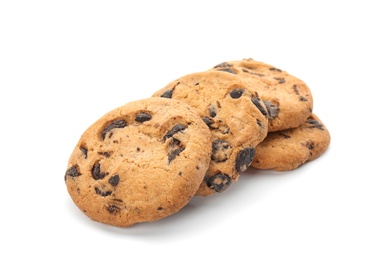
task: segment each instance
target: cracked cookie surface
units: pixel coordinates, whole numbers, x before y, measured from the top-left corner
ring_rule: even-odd
[[[154,221],[175,213],[185,206],[194,195],[203,180],[211,158],[211,134],[208,128],[196,111],[183,102],[176,100],[155,97],[131,102],[113,110],[104,115],[88,128],[82,135],[70,157],[65,175],[65,181],[69,194],[76,205],[89,217],[95,221],[116,226],[126,227],[137,223]]]
[[[213,67],[210,71],[221,71],[227,73],[234,74],[238,76],[243,80],[254,86],[260,97],[264,102],[267,108],[269,116],[269,121],[268,131],[270,132],[293,128],[297,127],[305,122],[312,112],[313,106],[313,98],[310,89],[303,81],[280,69],[265,63],[251,59],[245,59],[233,61],[223,62]]]
[[[238,180],[240,173],[246,170],[254,158],[256,145],[260,143],[265,137],[268,131],[268,116],[266,108],[259,96],[257,92],[235,75],[222,72],[209,71],[188,74],[171,82],[163,88],[152,95],[158,97],[181,100],[195,108],[209,128],[212,135],[212,153],[209,170],[208,168],[205,178],[196,194],[196,195],[207,196],[216,193],[225,191],[232,183]]]

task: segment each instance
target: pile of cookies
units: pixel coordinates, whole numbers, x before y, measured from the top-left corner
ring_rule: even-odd
[[[273,66],[251,59],[244,59],[237,61],[224,62],[205,71],[188,74],[176,79],[154,93],[152,97],[130,102],[105,114],[84,132],[70,157],[65,175],[67,189],[74,203],[92,220],[114,226],[127,227],[140,222],[152,222],[178,212],[195,196],[208,196],[225,191],[251,166],[258,169],[272,169],[276,171],[292,170],[306,162],[316,159],[325,152],[330,142],[330,132],[313,112],[313,99],[309,88],[303,81]]]

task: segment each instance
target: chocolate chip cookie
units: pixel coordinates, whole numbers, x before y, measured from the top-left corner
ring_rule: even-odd
[[[89,217],[95,221],[116,226],[126,227],[141,222],[151,222],[173,214],[186,205],[198,189],[203,180],[211,159],[212,143],[210,130],[195,110],[183,102],[177,100],[154,97],[128,103],[107,113],[90,126],[82,135],[70,157],[65,176],[65,180],[68,192],[76,205]]]
[[[330,144],[330,134],[328,130],[325,126],[315,114],[311,114],[304,124],[296,128],[269,133],[263,142],[256,147],[256,154],[251,166],[258,169],[272,169],[276,171],[285,171],[292,170],[307,162],[314,160],[323,154]]]
[[[239,174],[245,171],[251,163],[255,155],[255,147],[265,138],[268,131],[268,116],[266,108],[258,93],[254,91],[249,85],[241,80],[238,76],[224,72],[212,71],[199,72],[186,75],[171,82],[163,88],[156,92],[153,96],[181,100],[195,108],[209,128],[212,135],[212,153],[210,166],[202,183],[196,195],[207,196],[219,192],[223,192],[234,182],[239,178]]]
[[[305,122],[312,112],[313,104],[313,100],[311,92],[308,86],[301,80],[276,67],[251,59],[243,59],[243,60],[224,62],[217,65],[210,70],[215,71],[221,71],[237,75],[243,80],[254,86],[258,92],[259,96],[264,102],[267,108],[269,116],[269,121],[268,131],[270,132],[293,128],[297,127]]]

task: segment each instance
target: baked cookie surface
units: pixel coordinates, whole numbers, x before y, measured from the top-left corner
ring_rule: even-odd
[[[141,222],[149,222],[157,220],[177,212],[194,196],[204,178],[211,156],[211,133],[196,111],[181,101],[155,97],[131,102],[113,110],[104,115],[88,128],[82,135],[70,157],[65,176],[65,181],[69,194],[76,205],[89,217],[95,221],[116,226],[126,227]]]
[[[264,104],[255,91],[254,91],[236,75],[223,72],[208,71],[206,72],[199,72],[186,75],[171,82],[163,88],[152,95],[154,96],[182,100],[197,110],[204,122],[208,125],[212,135],[212,153],[209,170],[208,168],[205,178],[196,194],[197,195],[206,196],[226,190],[228,186],[239,178],[239,174],[247,169],[254,157],[255,153],[255,147],[266,137],[268,130],[268,115]]]
[[[311,92],[308,86],[301,80],[293,76],[282,70],[268,64],[251,59],[242,59],[244,60],[231,61],[220,63],[210,70],[215,71],[221,71],[237,75],[245,81],[254,86],[260,97],[264,102],[267,108],[269,116],[269,122],[268,131],[270,132],[293,128],[297,127],[305,122],[312,112],[313,106],[313,100]]]
[[[256,154],[251,166],[258,169],[271,169],[277,171],[285,171],[292,170],[307,162],[314,160],[323,154],[328,147],[331,139],[329,131],[315,114],[311,114],[304,124],[296,128],[269,133],[263,142],[256,147]]]

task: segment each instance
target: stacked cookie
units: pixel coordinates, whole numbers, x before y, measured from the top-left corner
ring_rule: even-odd
[[[194,195],[207,196],[225,191],[250,166],[260,169],[273,169],[277,171],[291,170],[306,162],[319,157],[326,149],[330,142],[329,132],[317,116],[312,113],[313,101],[311,92],[304,82],[275,67],[250,59],[238,61],[224,62],[206,71],[185,75],[169,83],[149,97],[142,100],[133,101],[109,112],[94,123],[84,132],[70,157],[65,176],[65,180],[68,191],[75,204],[89,217],[95,221],[115,226],[126,227],[137,223],[154,221],[175,213],[185,206]]]

